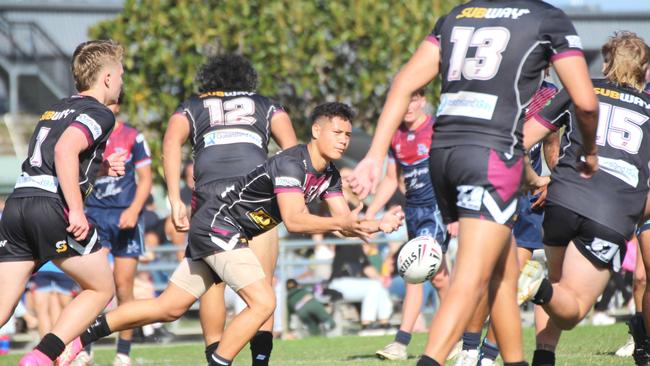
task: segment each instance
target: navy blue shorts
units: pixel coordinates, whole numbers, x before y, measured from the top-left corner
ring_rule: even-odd
[[[447,252],[447,242],[446,227],[443,222],[441,213],[437,206],[413,207],[409,206],[405,206],[404,212],[408,236],[409,240],[419,236],[430,236],[436,239],[442,248],[443,252]]]
[[[118,226],[121,213],[125,209],[121,208],[110,209],[87,207],[86,214],[90,220],[92,220],[98,231],[101,245],[110,250],[114,257],[138,257],[144,253],[144,221],[142,215],[138,218],[138,224],[132,229],[121,230]]]
[[[31,284],[30,290],[37,292],[55,292],[70,296],[72,296],[78,291],[78,287],[75,281],[65,274],[66,273],[45,271],[43,272],[37,272],[33,274],[30,280]]]
[[[518,216],[513,226],[513,233],[518,247],[530,249],[543,249],[542,225],[543,219],[543,210],[531,210],[531,195],[527,194],[519,198]]]
[[[650,220],[646,220],[642,225],[637,228],[636,233],[637,236],[641,234],[643,232],[647,230],[650,230]]]

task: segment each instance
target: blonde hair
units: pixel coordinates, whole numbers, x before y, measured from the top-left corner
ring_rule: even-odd
[[[100,71],[106,64],[111,62],[119,64],[122,60],[123,52],[122,46],[111,40],[95,40],[82,43],[74,51],[72,62],[72,71],[75,82],[76,89],[80,92],[90,89],[96,81]]]
[[[608,42],[603,45],[601,51],[605,62],[604,74],[607,79],[615,83],[625,85],[640,91],[644,89],[646,73],[650,59],[650,49],[643,39],[635,33],[627,31],[619,31],[609,38]]]

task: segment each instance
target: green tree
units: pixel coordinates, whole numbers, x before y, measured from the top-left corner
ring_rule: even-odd
[[[305,122],[309,112],[315,105],[327,101],[341,101],[351,104],[358,113],[357,126],[372,131],[384,101],[391,79],[433,27],[437,18],[461,1],[420,0],[396,1],[359,0],[339,1],[310,0],[184,1],[162,0],[127,0],[121,13],[114,19],[99,24],[90,32],[93,38],[111,38],[125,45],[125,108],[132,122],[145,130],[151,143],[153,155],[159,156],[162,136],[168,118],[180,102],[194,92],[193,80],[197,68],[207,56],[227,52],[238,52],[252,60],[260,76],[258,92],[276,98],[288,109],[300,138],[308,131]],[[431,88],[432,102],[437,101],[437,88]]]

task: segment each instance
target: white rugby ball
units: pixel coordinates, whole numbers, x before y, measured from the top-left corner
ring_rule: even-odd
[[[442,262],[443,256],[442,248],[436,240],[429,236],[419,236],[407,242],[400,250],[397,260],[397,268],[400,276],[407,282],[413,284],[421,283],[430,280],[439,270]]]

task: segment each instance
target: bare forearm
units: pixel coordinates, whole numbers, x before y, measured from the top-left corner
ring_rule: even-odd
[[[597,148],[595,144],[596,132],[598,121],[598,110],[591,111],[587,111],[576,108],[576,113],[578,118],[580,131],[582,136],[583,144],[583,149],[585,153],[591,155],[597,153]]]
[[[367,212],[372,213],[373,215],[380,211],[383,206],[387,203],[392,196],[396,190],[398,186],[398,181],[395,179],[383,179],[379,185],[373,200],[368,207]]]
[[[391,138],[399,125],[407,109],[412,92],[404,82],[404,77],[398,74],[390,90],[383,110],[379,118],[370,149],[368,155],[372,156],[383,157],[388,149]]]
[[[149,195],[151,191],[152,184],[152,180],[151,173],[147,174],[149,175],[139,176],[139,177],[134,199],[129,208],[136,210],[137,212],[141,212]]]
[[[79,159],[78,155],[72,151],[66,151],[66,149],[55,149],[55,164],[57,176],[66,204],[70,210],[83,210],[83,199],[79,184]]]
[[[344,230],[340,217],[324,217],[313,215],[308,213],[304,213],[292,218],[283,220],[288,231],[293,233],[316,234],[321,234],[334,231],[339,231]]]
[[[163,166],[167,189],[170,201],[180,201],[180,186],[181,164],[181,147],[174,143],[167,141],[165,141],[163,145]]]

